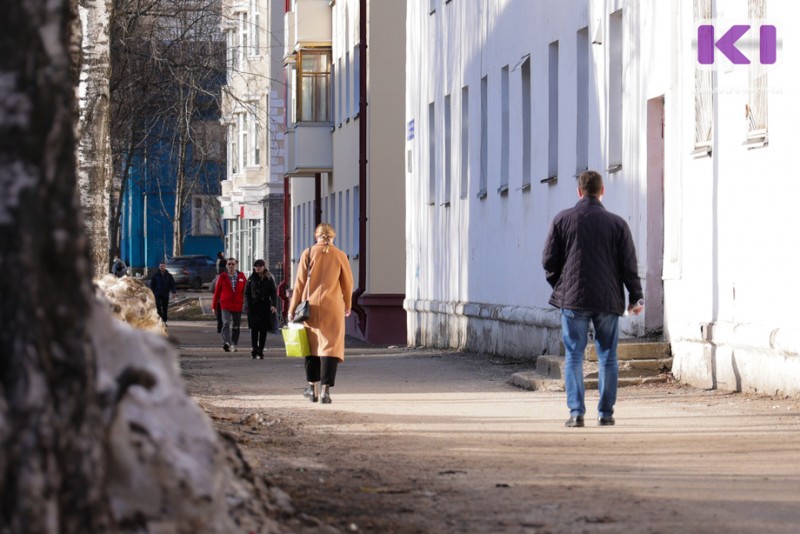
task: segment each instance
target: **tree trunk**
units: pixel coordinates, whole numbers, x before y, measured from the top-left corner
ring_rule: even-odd
[[[96,274],[109,272],[111,248],[109,211],[111,206],[112,165],[109,128],[109,84],[111,68],[109,38],[109,26],[112,9],[111,0],[79,0],[79,11],[82,30],[79,96],[80,128],[78,152],[78,181],[86,231],[89,241],[91,261]]]
[[[77,80],[71,75],[70,42],[70,0],[13,0],[5,2],[0,25],[0,139],[0,270],[6,274],[0,278],[0,416],[0,528],[3,532],[82,533],[114,530],[103,488],[105,481],[102,410],[95,393],[95,359],[86,326],[92,291],[88,244],[83,235],[75,176],[74,89]]]

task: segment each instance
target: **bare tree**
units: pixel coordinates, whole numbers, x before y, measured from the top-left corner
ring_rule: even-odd
[[[219,0],[115,0],[115,18],[112,27],[113,38],[112,121],[114,163],[119,192],[112,217],[112,239],[117,239],[120,201],[132,161],[142,162],[146,154],[149,162],[158,161],[163,172],[156,174],[158,199],[162,213],[172,221],[172,255],[181,254],[188,225],[185,220],[192,207],[192,196],[216,194],[216,190],[208,187],[208,183],[219,184],[223,172],[211,177],[203,175],[209,171],[208,161],[224,162],[224,132],[218,123],[220,91],[224,78],[224,44],[221,39]]]
[[[284,532],[272,517],[284,513],[273,502],[263,480],[253,476],[232,440],[220,440],[202,410],[189,398],[177,367],[177,354],[166,338],[128,328],[112,316],[109,304],[93,297],[89,244],[84,234],[77,184],[75,123],[78,115],[75,103],[76,70],[71,67],[71,19],[76,11],[71,0],[14,0],[5,3],[0,28],[0,257],[0,268],[13,275],[0,277],[0,477],[0,529],[2,533],[189,532],[229,533],[239,531]],[[118,283],[142,284],[126,277]]]
[[[79,109],[78,182],[86,232],[89,240],[91,261],[96,273],[108,272],[111,256],[118,251],[110,250],[109,217],[112,165],[109,138],[109,82],[111,65],[108,28],[112,5],[111,0],[78,0],[78,11],[81,25],[81,44],[78,64],[80,72],[79,85]]]
[[[84,318],[88,312],[91,295],[89,243],[84,237],[76,188],[74,119],[76,79],[71,75],[69,46],[70,0],[15,0],[4,3],[0,30],[0,142],[0,269],[16,275],[0,277],[0,323],[0,448],[0,529],[4,532],[100,532],[110,530],[110,514],[102,487],[106,477],[102,436],[101,408],[95,396],[94,354],[89,343]]]

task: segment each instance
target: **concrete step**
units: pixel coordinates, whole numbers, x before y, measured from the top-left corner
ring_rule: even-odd
[[[515,372],[510,378],[508,383],[514,386],[524,389],[538,391],[543,391],[564,392],[564,381],[559,379],[553,379],[535,371]]]
[[[537,391],[563,392],[565,388],[563,379],[556,379],[543,375],[536,371],[528,371],[515,373],[510,378],[508,383],[519,388]],[[618,383],[618,387],[625,387],[646,384],[667,382],[669,374],[667,372],[650,376],[624,377],[620,376]],[[585,389],[590,390],[594,390],[598,389],[598,382],[596,378],[584,378]]]
[[[670,371],[672,366],[672,358],[659,358],[655,359],[632,359],[619,361],[619,367],[620,377],[645,376],[650,376]],[[541,375],[553,379],[563,379],[564,375],[565,360],[565,356],[549,355],[542,355],[537,358],[536,371]],[[595,361],[584,361],[584,377],[597,376],[598,363]]]
[[[659,359],[671,357],[671,350],[668,342],[658,341],[642,341],[637,339],[627,340],[628,339],[619,341],[617,352],[618,360],[645,359]],[[590,343],[587,347],[585,353],[586,360],[591,361],[597,361],[596,344]]]
[[[672,366],[672,357],[663,357],[662,346],[658,351],[648,346],[648,349],[637,354],[658,355],[662,357],[648,358],[629,358],[619,361],[619,387],[623,387],[648,383],[666,382]],[[509,379],[509,383],[518,387],[540,391],[564,391],[564,379],[565,357],[557,355],[542,355],[537,358],[535,371],[529,371],[516,373]],[[586,389],[597,389],[598,365],[597,361],[586,359],[583,366],[584,382]]]

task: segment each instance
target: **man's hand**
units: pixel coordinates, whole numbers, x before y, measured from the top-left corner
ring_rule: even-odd
[[[345,312],[345,317],[349,317],[351,313],[351,310],[350,309],[346,309]]]
[[[630,314],[636,315],[640,314],[643,310],[644,306],[644,301],[640,299],[637,303],[629,305],[628,310]]]

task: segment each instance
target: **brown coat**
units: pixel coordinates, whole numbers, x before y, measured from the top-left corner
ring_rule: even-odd
[[[306,287],[310,272],[309,290],[308,294],[310,317],[305,323],[312,355],[318,356],[335,357],[344,361],[345,310],[350,310],[352,303],[353,278],[348,259],[344,253],[333,245],[329,246],[328,254],[324,252],[325,245],[317,244],[302,252],[292,296],[288,311],[289,315],[293,315],[300,302],[306,298]],[[310,260],[307,267],[307,258],[310,252]]]

